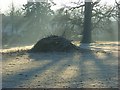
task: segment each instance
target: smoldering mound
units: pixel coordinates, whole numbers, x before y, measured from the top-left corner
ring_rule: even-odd
[[[65,38],[61,36],[60,36],[53,35],[49,36],[38,41],[33,47],[30,51],[31,52],[66,52],[73,51],[77,51],[79,48],[73,44],[72,44],[70,40],[68,40]]]

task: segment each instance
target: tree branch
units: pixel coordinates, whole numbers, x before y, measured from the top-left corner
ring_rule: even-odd
[[[113,17],[113,14],[112,14],[115,9],[115,7],[111,8],[113,7],[109,8],[104,14],[102,11],[98,11],[94,9],[92,10],[96,12],[96,14],[92,16],[96,16],[99,15],[98,18],[99,19],[95,24],[93,28],[95,28],[102,19],[107,18]]]
[[[78,8],[85,6],[85,4],[82,5],[74,7],[72,7],[68,10],[70,10]]]
[[[120,3],[119,3],[115,0],[115,2],[117,5],[120,10]]]
[[[101,1],[102,0],[99,0],[95,1],[93,4],[92,2],[92,7],[93,7]]]

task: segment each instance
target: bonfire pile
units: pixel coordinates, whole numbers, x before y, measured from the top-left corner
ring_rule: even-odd
[[[38,41],[30,51],[33,52],[63,52],[74,51],[78,48],[76,46],[71,43],[72,42],[60,36],[51,35],[51,36],[44,38]]]

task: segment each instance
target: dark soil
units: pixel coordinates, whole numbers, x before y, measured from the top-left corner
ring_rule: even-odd
[[[70,40],[68,40],[63,37],[59,36],[51,35],[51,36],[44,38],[38,41],[30,51],[31,52],[63,52],[74,51],[78,50],[78,47],[72,44]]]

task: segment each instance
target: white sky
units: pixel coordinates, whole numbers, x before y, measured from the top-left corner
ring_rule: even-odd
[[[0,11],[2,12],[6,12],[4,11],[9,10],[9,8],[11,5],[12,1],[13,1],[13,2],[16,8],[17,7],[21,7],[22,5],[27,3],[27,0],[4,0],[0,0]],[[62,6],[60,5],[70,2],[77,1],[79,0],[63,0],[65,1],[61,0],[54,0],[54,1],[57,5],[57,6],[53,8],[56,9],[60,7]],[[113,5],[115,2],[115,0],[101,0],[101,3],[107,3],[109,5]]]

